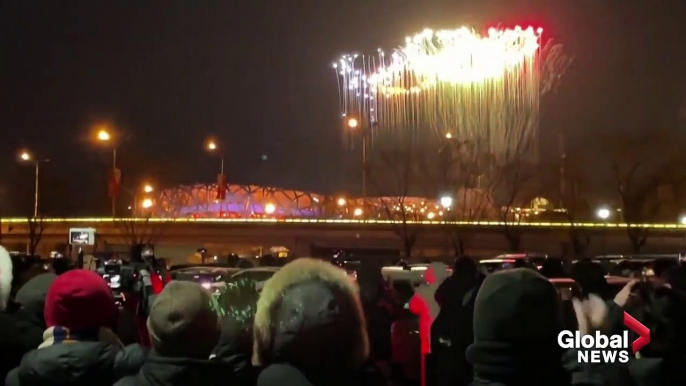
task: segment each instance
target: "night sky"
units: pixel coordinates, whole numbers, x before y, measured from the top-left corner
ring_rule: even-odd
[[[108,214],[105,173],[112,153],[92,141],[91,126],[106,119],[129,138],[119,149],[124,185],[134,186],[145,179],[163,185],[213,181],[220,162],[203,151],[204,137],[214,134],[226,145],[227,176],[231,182],[265,184],[329,193],[348,187],[341,179],[346,159],[357,156],[343,147],[335,74],[330,65],[344,52],[373,52],[378,46],[389,50],[401,44],[405,36],[428,27],[435,29],[468,25],[480,30],[490,26],[523,24],[544,27],[544,34],[563,44],[575,60],[556,95],[545,102],[542,123],[544,146],[555,152],[557,130],[565,133],[571,146],[592,150],[598,136],[620,136],[660,129],[686,130],[686,3],[682,0],[545,0],[535,1],[397,0],[105,1],[3,0],[0,4],[0,152],[0,215],[29,215],[33,206],[33,168],[17,163],[17,150],[23,146],[50,160],[43,168],[42,212],[55,215]]]

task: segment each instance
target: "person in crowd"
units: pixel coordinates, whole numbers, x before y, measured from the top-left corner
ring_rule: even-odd
[[[259,296],[257,289],[257,284],[254,280],[247,278],[242,278],[237,281],[228,283],[227,285],[217,297],[217,304],[221,317],[222,332],[219,342],[212,355],[211,359],[220,361],[231,368],[235,377],[242,380],[249,379],[251,385],[256,381],[258,369],[253,368],[251,364],[252,350],[252,326]]]
[[[625,310],[648,328],[651,332],[650,343],[625,364],[617,363],[604,366],[597,366],[596,370],[602,377],[602,385],[617,386],[633,385],[640,386],[663,385],[686,385],[686,374],[683,370],[686,366],[686,332],[682,329],[686,322],[686,295],[667,286],[634,280],[626,285],[616,296],[613,303],[621,311],[615,312],[607,308],[607,302],[596,302],[595,306],[582,302],[576,301],[575,306],[579,320],[579,331],[585,334],[591,334],[597,329],[607,331],[611,334],[620,334],[625,327],[616,319],[621,319]]]
[[[595,294],[605,300],[612,301],[611,290],[607,282],[606,275],[607,273],[600,263],[595,262],[589,259],[584,258],[579,260],[571,269],[571,277],[578,283],[582,290],[584,299],[591,294]]]
[[[363,309],[367,322],[367,326],[368,340],[370,344],[370,359],[375,362],[386,362],[390,360],[392,352],[391,333],[391,326],[396,315],[396,310],[397,306],[392,298],[381,271],[381,267],[378,262],[366,260],[362,262],[357,273],[357,280]]]
[[[540,272],[544,277],[550,278],[566,278],[570,276],[566,271],[563,263],[561,259],[552,257],[545,259],[541,267]]]
[[[5,386],[57,386],[66,385],[77,386],[81,385],[88,386],[111,385],[124,376],[137,372],[145,359],[146,351],[140,346],[124,347],[112,330],[116,323],[118,311],[111,291],[106,282],[94,272],[83,270],[72,270],[56,278],[50,286],[45,299],[44,315],[47,328],[43,335],[43,341],[38,348],[27,353],[23,358],[19,367],[9,373],[5,381]]]
[[[462,256],[455,260],[452,276],[445,280],[436,291],[435,298],[440,307],[440,313],[432,325],[431,334],[432,339],[431,346],[435,364],[435,378],[437,386],[465,386],[473,382],[472,367],[465,357],[466,348],[473,342],[473,322],[474,304],[479,288],[485,277],[479,270],[473,259],[467,256]]]
[[[467,350],[466,355],[474,370],[473,386],[494,385],[510,386],[518,385],[562,386],[574,384],[588,384],[582,377],[585,369],[573,368],[570,353],[561,348],[557,341],[558,334],[563,330],[558,294],[553,284],[547,279],[533,270],[521,268],[494,273],[485,279],[476,297],[473,322],[474,342]]]
[[[12,260],[7,250],[0,246],[0,349],[0,376],[6,376],[8,372],[18,365],[23,355],[22,351],[24,346],[21,340],[20,332],[16,325],[15,311],[7,307],[10,301],[12,289],[13,273],[13,265]]]
[[[433,262],[426,270],[424,274],[424,279],[426,283],[417,288],[414,295],[410,300],[409,305],[409,310],[414,314],[419,316],[419,326],[421,343],[422,365],[422,386],[427,385],[427,361],[432,361],[429,357],[431,353],[431,326],[441,310],[435,299],[435,292],[448,276],[448,271],[445,264],[438,262]]]
[[[13,265],[11,257],[8,251],[4,247],[0,246],[0,311],[6,311],[11,296],[13,280]]]
[[[19,338],[22,342],[23,346],[21,353],[22,356],[26,353],[38,347],[43,341],[43,333],[47,328],[44,316],[44,310],[47,294],[50,287],[57,277],[54,273],[44,273],[31,279],[18,290],[15,300],[21,307],[14,315],[16,320],[16,325],[20,332]],[[15,363],[15,367],[19,365],[19,363]]]
[[[233,375],[233,369],[220,361],[210,360],[211,355],[220,340],[221,332],[220,318],[211,294],[197,283],[185,281],[171,281],[156,298],[152,306],[147,322],[153,348],[137,376],[123,378],[114,385],[119,386],[133,385],[146,386],[166,386],[205,385],[223,382],[229,385],[246,384],[237,382]]]
[[[369,349],[365,319],[356,284],[343,270],[323,261],[301,257],[286,265],[264,284],[255,315],[253,365],[264,368],[258,377],[257,386],[310,386],[375,385],[383,383],[374,372],[365,372]]]

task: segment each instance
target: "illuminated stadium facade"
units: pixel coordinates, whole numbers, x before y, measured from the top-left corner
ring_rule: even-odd
[[[250,185],[229,185],[225,199],[218,200],[217,184],[207,185],[198,184],[190,186],[180,186],[162,191],[155,201],[153,217],[194,218],[344,218],[348,217],[383,218],[396,217],[394,212],[389,216],[389,208],[393,212],[397,211],[396,198],[369,198],[365,209],[361,199],[352,199],[339,196],[329,196],[308,192]],[[420,220],[420,216],[439,217],[439,203],[422,198],[414,198],[408,197],[403,200],[406,207],[412,209],[412,218],[407,220]]]

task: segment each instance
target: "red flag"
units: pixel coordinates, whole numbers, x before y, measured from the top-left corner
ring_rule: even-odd
[[[110,198],[118,196],[120,191],[121,181],[121,170],[117,168],[113,168],[109,170],[108,177],[108,195]]]
[[[227,185],[226,176],[223,174],[218,174],[217,179],[217,194],[216,199],[219,200],[224,200],[226,199],[227,189]]]

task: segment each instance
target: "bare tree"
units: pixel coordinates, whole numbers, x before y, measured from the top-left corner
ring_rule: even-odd
[[[149,216],[143,219],[122,219],[117,221],[117,226],[119,227],[121,236],[127,244],[132,245],[130,246],[141,244],[156,244],[163,237],[167,222],[168,221],[151,221],[151,217]]]
[[[591,239],[589,232],[585,228],[577,226],[580,222],[589,217],[591,211],[587,195],[589,191],[588,186],[583,177],[582,170],[574,166],[579,164],[568,163],[566,158],[563,158],[559,169],[560,171],[558,188],[556,190],[556,197],[561,207],[561,213],[569,225],[566,229],[568,239],[575,256],[583,256],[590,245]]]
[[[28,242],[28,254],[34,257],[42,239],[43,234],[46,228],[47,228],[47,224],[44,220],[43,215],[37,218],[33,217],[29,217],[27,220],[28,234],[29,241]]]
[[[465,255],[473,236],[472,228],[459,224],[463,222],[471,222],[483,220],[487,217],[489,210],[489,202],[487,198],[487,192],[480,186],[479,182],[483,177],[483,172],[480,167],[481,163],[476,157],[475,153],[468,143],[459,141],[449,138],[446,144],[439,152],[439,166],[435,168],[438,172],[435,196],[446,196],[450,198],[450,206],[443,209],[443,219],[452,223],[446,225],[446,230],[456,256]]]
[[[412,251],[416,243],[420,230],[413,222],[424,220],[426,214],[424,209],[411,202],[413,197],[421,197],[421,194],[417,194],[425,184],[426,158],[421,150],[413,146],[384,150],[379,150],[367,165],[369,180],[379,193],[381,209],[387,219],[397,221],[392,225],[394,233],[402,240],[404,254],[408,257],[412,256]]]
[[[491,162],[487,178],[488,200],[500,223],[501,234],[505,237],[509,245],[510,251],[515,252],[520,251],[523,233],[521,226],[526,214],[521,210],[535,197],[534,190],[534,179],[536,175],[534,166],[523,160],[513,160],[506,164],[499,164]]]
[[[616,152],[610,154],[610,162],[615,191],[617,196],[624,221],[627,225],[627,235],[631,243],[633,252],[640,252],[646,244],[649,237],[649,230],[640,225],[657,221],[660,217],[660,213],[665,201],[660,191],[661,186],[666,186],[669,180],[669,172],[672,162],[673,146],[669,146],[668,141],[657,133],[652,133],[650,138],[625,139],[615,145]]]

